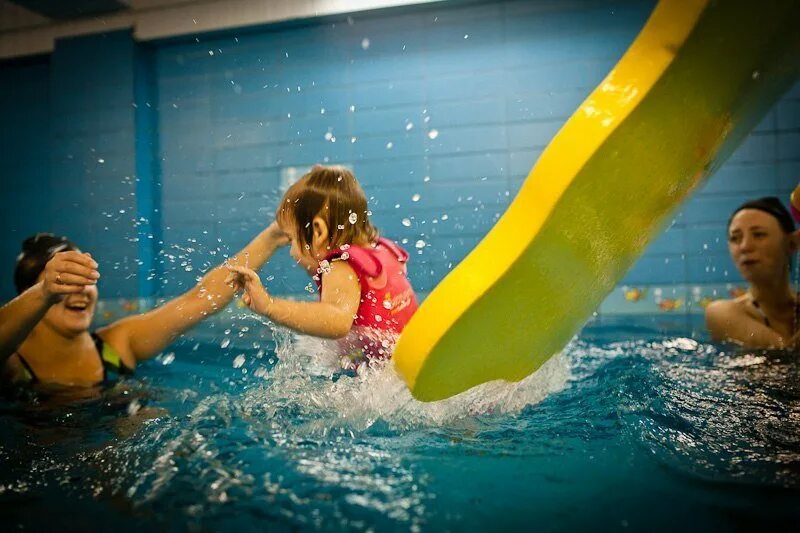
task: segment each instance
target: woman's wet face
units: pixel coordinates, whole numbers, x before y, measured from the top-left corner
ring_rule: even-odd
[[[791,242],[790,235],[783,231],[777,219],[766,212],[756,209],[742,209],[732,218],[728,231],[728,243],[731,256],[737,268],[745,279],[750,282],[767,281],[774,279],[782,274],[788,266],[791,249]]]
[[[59,302],[50,307],[42,321],[64,336],[70,336],[82,333],[89,329],[94,316],[98,295],[97,285],[89,285],[84,288],[82,292],[67,295]],[[43,275],[39,276],[39,281],[43,280]]]

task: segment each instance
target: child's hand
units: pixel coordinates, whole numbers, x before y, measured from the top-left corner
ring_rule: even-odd
[[[267,309],[272,300],[263,286],[258,275],[251,269],[241,266],[228,265],[227,267],[230,272],[226,282],[233,285],[237,291],[244,290],[242,301],[253,311],[263,315],[267,315]]]
[[[269,225],[265,231],[267,239],[268,239],[277,247],[281,247],[289,244],[289,238],[279,226],[275,220]]]

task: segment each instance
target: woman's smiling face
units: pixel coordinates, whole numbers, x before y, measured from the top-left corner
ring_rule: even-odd
[[[51,306],[43,318],[43,322],[63,336],[69,337],[77,335],[89,330],[93,319],[98,297],[98,290],[96,285],[87,285],[81,292],[67,295],[57,303]],[[39,281],[43,280],[44,274],[39,276]]]

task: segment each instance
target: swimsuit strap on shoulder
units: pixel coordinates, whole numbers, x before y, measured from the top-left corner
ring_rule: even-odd
[[[750,293],[750,299],[752,304],[759,314],[763,319],[766,326],[771,327],[770,321],[765,312],[761,309],[760,305],[756,299]]]
[[[107,380],[107,372],[110,371],[120,374],[130,374],[132,372],[122,361],[118,353],[111,346],[104,342],[102,338],[93,331],[91,335],[93,339],[104,370],[104,380]]]
[[[22,365],[23,369],[25,373],[25,383],[34,383],[38,382],[38,378],[32,368],[22,355],[20,352],[15,352],[15,354]]]

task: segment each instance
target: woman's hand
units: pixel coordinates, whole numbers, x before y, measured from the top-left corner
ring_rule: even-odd
[[[276,248],[284,246],[289,244],[289,238],[283,230],[279,226],[275,220],[267,228],[265,233],[267,238]]]
[[[231,273],[225,281],[234,286],[235,290],[244,290],[242,300],[248,308],[255,312],[263,315],[267,315],[267,310],[272,301],[272,299],[263,286],[258,275],[253,270],[246,267],[230,265],[227,267]]]
[[[89,254],[72,251],[58,252],[49,260],[44,269],[42,287],[46,299],[53,303],[60,301],[65,295],[82,292],[86,286],[95,285],[100,276],[97,269],[98,265]]]

